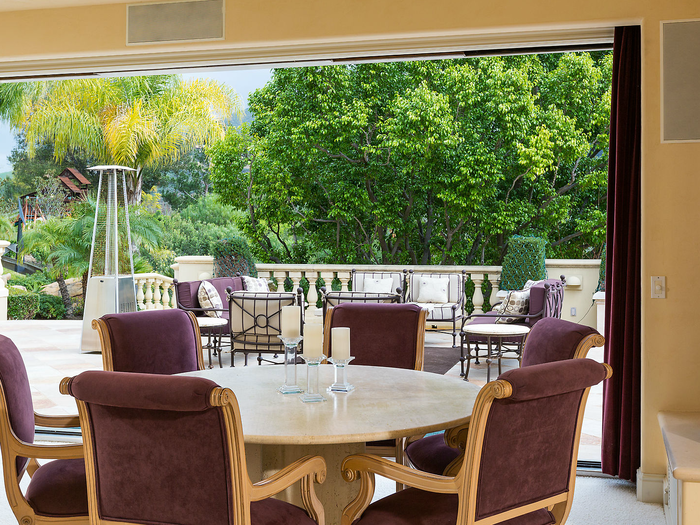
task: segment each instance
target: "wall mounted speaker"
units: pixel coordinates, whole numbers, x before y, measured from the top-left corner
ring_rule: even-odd
[[[700,141],[700,21],[683,21],[679,22],[667,22],[662,24],[662,141]]]
[[[127,6],[127,44],[146,44],[206,40],[218,40],[224,38],[224,0],[196,0],[190,1],[144,4],[132,4]]]

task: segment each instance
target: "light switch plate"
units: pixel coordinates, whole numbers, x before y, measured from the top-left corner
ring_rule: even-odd
[[[666,298],[666,283],[665,276],[651,276],[651,298]]]

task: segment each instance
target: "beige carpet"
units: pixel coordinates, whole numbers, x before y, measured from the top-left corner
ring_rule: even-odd
[[[662,505],[638,502],[636,498],[636,489],[633,483],[613,478],[578,476],[576,483],[574,495],[574,501],[571,512],[567,521],[567,525],[665,525],[665,519]],[[377,476],[376,482],[375,500],[392,493],[395,489],[395,484],[384,478]]]

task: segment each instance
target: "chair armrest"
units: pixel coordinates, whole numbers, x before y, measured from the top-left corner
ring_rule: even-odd
[[[35,425],[54,428],[67,428],[80,427],[80,421],[78,415],[49,415],[39,414],[35,412]]]
[[[470,420],[460,425],[451,429],[447,429],[444,434],[444,440],[446,444],[452,448],[456,448],[461,450],[465,450],[470,424]]]
[[[16,455],[29,458],[54,459],[79,459],[84,457],[83,444],[65,445],[55,445],[31,444],[17,440],[12,448]]]
[[[268,498],[284,490],[296,482],[301,480],[301,496],[303,505],[309,516],[319,524],[323,524],[325,520],[323,506],[314,491],[314,481],[320,484],[324,482],[326,477],[326,462],[321,456],[305,456],[281,470],[274,475],[252,485],[251,496],[251,501],[257,501]]]
[[[251,493],[251,500],[256,501],[268,498],[284,490],[301,479],[308,476],[313,476],[317,483],[324,483],[326,475],[326,464],[324,459],[320,456],[306,456],[289,465],[275,474],[254,484]]]
[[[417,470],[380,457],[368,454],[357,454],[346,457],[342,462],[341,469],[344,479],[349,482],[358,479],[357,473],[361,475],[365,473],[377,474],[412,487],[432,492],[449,494],[458,492],[459,486],[454,478],[437,475]]]
[[[340,522],[344,525],[352,524],[364,511],[369,505],[373,496],[375,485],[374,475],[378,474],[408,486],[432,492],[443,493],[458,493],[460,488],[455,478],[440,476],[417,470],[396,463],[380,457],[367,454],[350,455],[344,459],[341,466],[342,475],[346,481],[351,482],[359,478],[361,482],[359,493],[345,508]]]

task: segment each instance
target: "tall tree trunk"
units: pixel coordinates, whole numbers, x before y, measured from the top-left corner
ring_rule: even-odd
[[[60,294],[66,310],[66,317],[72,320],[73,316],[73,310],[72,301],[64,278],[62,274],[59,274],[57,278],[57,282],[59,286]]]
[[[127,195],[128,205],[135,205],[141,203],[142,185],[143,180],[142,177],[143,166],[138,166],[136,172],[127,172],[126,177]]]

